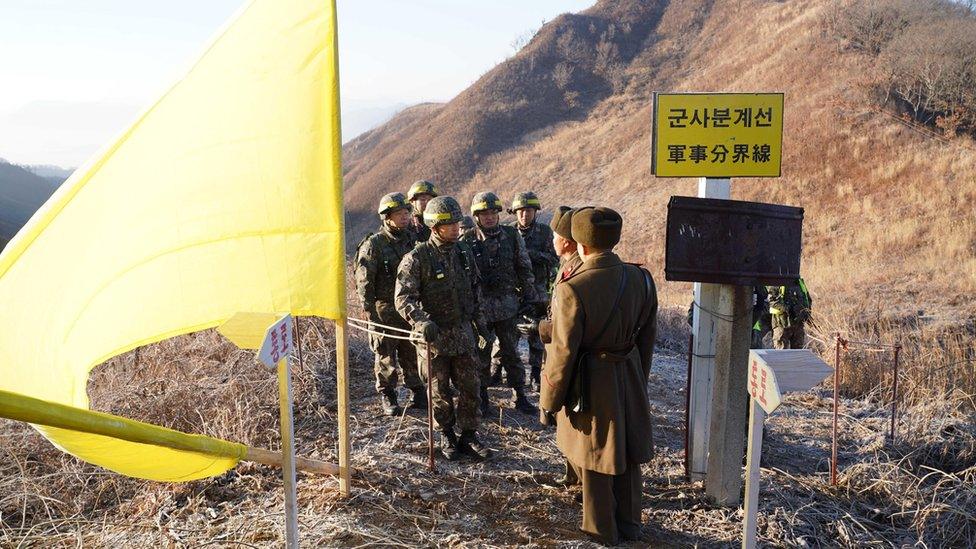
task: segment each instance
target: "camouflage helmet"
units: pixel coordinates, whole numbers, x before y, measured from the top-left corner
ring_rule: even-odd
[[[460,226],[462,230],[466,230],[475,228],[475,223],[471,216],[464,216]]]
[[[423,214],[424,221],[425,225],[432,228],[442,224],[458,223],[462,221],[464,216],[461,208],[459,204],[453,197],[447,196],[433,198],[427,205]]]
[[[381,217],[387,215],[401,209],[408,209],[411,207],[402,193],[390,193],[383,196],[379,203],[378,209],[378,213]]]
[[[481,211],[490,210],[494,210],[500,212],[503,210],[502,201],[492,192],[488,191],[475,194],[471,204],[471,214],[474,215]]]
[[[433,198],[438,196],[438,194],[435,186],[431,181],[425,180],[420,180],[412,184],[407,194],[407,200],[412,202],[418,194],[428,194]]]
[[[525,191],[517,194],[512,203],[509,213],[515,213],[516,210],[527,208],[533,208],[537,210],[541,210],[540,200],[534,192],[530,191]]]

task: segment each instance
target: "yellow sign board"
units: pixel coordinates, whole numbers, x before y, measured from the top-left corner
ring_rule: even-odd
[[[654,93],[652,152],[652,172],[659,177],[780,177],[781,163],[784,97],[782,93]]]

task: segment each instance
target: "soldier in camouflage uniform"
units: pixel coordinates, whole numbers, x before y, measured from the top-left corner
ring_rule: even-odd
[[[543,318],[547,313],[549,293],[559,261],[553,246],[554,232],[548,225],[536,222],[538,212],[541,208],[540,201],[533,191],[517,193],[509,212],[516,216],[515,226],[524,240],[532,265],[533,274],[535,281],[535,292],[537,301],[523,308],[524,313],[534,318]],[[537,334],[526,336],[529,347],[529,360],[531,381],[535,390],[539,389],[540,375],[544,352],[544,344]]]
[[[760,285],[754,286],[753,305],[753,313],[752,317],[753,323],[751,349],[764,349],[763,342],[765,335],[771,331],[771,315],[769,311],[768,296],[767,286]]]
[[[805,344],[805,331],[804,326],[810,317],[812,306],[812,299],[802,278],[798,278],[796,282],[786,286],[767,286],[769,309],[773,334],[774,349],[802,349]]]
[[[355,261],[355,275],[357,291],[367,319],[374,323],[406,329],[411,328],[397,312],[394,303],[394,292],[399,264],[403,258],[415,245],[414,234],[409,228],[411,207],[402,193],[386,194],[380,201],[378,211],[382,224],[380,232],[367,236],[358,246]],[[418,374],[416,350],[410,341],[370,334],[370,345],[375,354],[374,369],[377,390],[380,394],[384,413],[391,416],[402,413],[397,400],[398,363],[403,372],[404,384],[413,392],[410,407],[424,409],[427,403],[423,384]]]
[[[476,221],[476,228],[465,232],[462,241],[472,246],[483,281],[484,314],[488,329],[487,344],[479,349],[482,364],[481,393],[483,410],[487,410],[487,386],[490,381],[491,359],[491,348],[496,336],[499,343],[501,364],[506,373],[509,386],[515,391],[515,405],[521,412],[532,414],[538,411],[526,398],[524,391],[524,368],[517,350],[519,335],[516,325],[520,302],[535,303],[535,282],[532,272],[532,265],[523,240],[516,228],[499,224],[498,215],[502,208],[501,200],[492,192],[482,192],[475,195],[470,210]]]
[[[467,244],[459,242],[462,213],[457,201],[450,197],[438,197],[431,200],[424,212],[425,223],[432,229],[432,237],[408,253],[400,264],[395,291],[396,309],[429,344],[434,417],[441,431],[441,451],[448,460],[456,460],[460,452],[478,459],[488,458],[490,450],[479,441],[476,433],[481,420],[480,391],[480,373],[475,351],[480,334],[485,330],[481,315],[480,277],[473,252]],[[427,371],[425,345],[418,345],[422,374],[426,379]],[[453,403],[452,383],[460,393],[456,408]],[[460,440],[453,429],[456,423],[461,429]]]
[[[429,239],[431,232],[430,228],[424,222],[423,214],[426,206],[430,200],[438,196],[435,185],[431,181],[425,180],[419,180],[412,185],[408,191],[407,196],[407,200],[413,205],[413,218],[411,226],[413,228],[417,242],[423,242]]]

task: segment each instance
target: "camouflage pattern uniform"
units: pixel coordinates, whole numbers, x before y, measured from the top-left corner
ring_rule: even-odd
[[[764,349],[763,341],[766,334],[771,331],[771,317],[768,306],[768,302],[767,287],[762,285],[753,287],[753,302],[751,344],[750,348],[755,349]],[[687,316],[687,323],[691,328],[693,326],[695,303],[694,298],[689,305]]]
[[[430,237],[431,229],[425,226],[422,221],[422,214],[415,213],[411,224],[411,228],[414,233],[416,242],[426,242]]]
[[[419,204],[416,200],[417,194],[426,194],[433,198],[437,197],[438,195],[435,185],[431,182],[426,180],[419,180],[412,185],[408,191],[407,196],[407,200],[413,204],[413,218],[411,226],[415,234],[415,241],[422,242],[429,240],[431,229],[425,224],[423,216],[423,211],[419,209]]]
[[[547,225],[536,220],[527,227],[523,227],[516,221],[511,224],[517,228],[525,243],[532,266],[535,285],[536,303],[532,303],[532,310],[528,313],[537,318],[543,317],[546,313],[550,296],[550,290],[554,282],[559,260],[553,245],[553,230]],[[533,384],[538,388],[545,346],[537,334],[526,336],[529,347],[529,357],[530,373]],[[533,192],[518,193],[509,212],[513,213],[522,208],[532,207],[539,211],[541,207],[538,199]]]
[[[767,286],[773,336],[774,349],[802,349],[805,344],[805,333],[804,324],[809,320],[812,307],[812,299],[801,277],[797,282],[786,286]]]
[[[756,349],[764,349],[763,342],[765,335],[771,331],[771,317],[768,306],[768,292],[765,286],[754,286],[753,307],[753,314],[752,343],[751,348]]]
[[[462,445],[466,439],[472,440],[481,420],[480,382],[479,367],[475,358],[478,336],[474,328],[481,324],[481,300],[478,269],[472,250],[464,243],[444,242],[434,233],[428,242],[420,243],[403,258],[397,276],[395,300],[397,310],[416,330],[421,331],[431,322],[436,325],[436,334],[429,342],[434,417],[443,434],[442,447],[447,443]],[[421,376],[427,377],[426,345],[420,344],[417,348],[421,364]],[[429,204],[424,217],[429,223],[438,215]],[[460,394],[456,409],[453,402],[452,382]],[[462,431],[461,443],[454,439],[455,423]],[[445,199],[456,205],[451,197],[440,197],[434,201]],[[459,206],[457,222],[461,219]]]
[[[484,229],[479,226],[464,233],[461,240],[473,248],[478,267],[483,277],[483,310],[488,332],[485,336],[487,344],[479,349],[482,377],[482,400],[487,398],[487,388],[491,375],[491,349],[496,337],[499,343],[501,364],[506,373],[508,385],[515,391],[516,407],[527,413],[536,412],[524,397],[524,367],[517,350],[520,337],[516,327],[518,313],[520,309],[520,300],[535,303],[535,282],[532,272],[532,265],[524,242],[516,229],[508,226],[499,225],[491,229]],[[475,196],[471,214],[487,209],[501,210],[501,203],[493,193],[480,193]]]
[[[398,230],[384,222],[379,233],[368,235],[358,246],[355,261],[355,272],[356,288],[366,316],[371,322],[409,330],[409,326],[397,312],[394,303],[394,292],[399,264],[403,258],[415,245],[413,232],[407,229]],[[377,392],[385,396],[391,408],[396,408],[397,364],[403,372],[404,383],[412,392],[415,406],[422,407],[426,405],[425,387],[418,374],[416,349],[410,341],[370,334],[369,341],[375,355],[374,368]],[[409,207],[402,194],[386,195],[380,205],[381,217],[391,212],[392,208],[399,209]],[[390,204],[398,204],[392,207],[384,207]]]

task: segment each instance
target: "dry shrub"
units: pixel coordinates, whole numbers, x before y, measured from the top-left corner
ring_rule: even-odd
[[[687,321],[688,319],[687,312],[675,307],[659,308],[657,323],[657,344],[656,349],[667,349],[674,352],[684,353],[688,351],[689,338],[691,329]]]
[[[839,485],[842,495],[853,505],[869,506],[876,525],[859,525],[864,537],[850,539],[852,546],[867,542],[877,535],[877,526],[887,529],[906,529],[912,531],[925,546],[952,547],[972,547],[976,542],[976,518],[972,515],[976,506],[976,469],[972,468],[954,474],[927,468],[914,472],[897,462],[880,461],[856,464],[845,471]]]

